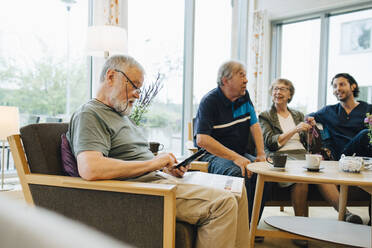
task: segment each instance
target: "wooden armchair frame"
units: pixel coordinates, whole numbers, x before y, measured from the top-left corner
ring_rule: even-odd
[[[22,144],[20,135],[8,136],[8,140],[14,160],[26,202],[31,205],[40,205],[35,202],[35,196],[33,193],[32,187],[37,186],[50,186],[54,188],[73,189],[80,189],[92,191],[109,192],[117,192],[121,193],[142,195],[159,196],[163,198],[163,225],[163,234],[162,247],[175,247],[176,213],[176,201],[175,192],[176,186],[172,185],[157,184],[132,182],[112,180],[94,181],[87,181],[80,178],[77,178],[66,176],[31,173]],[[111,233],[107,233],[120,240],[120,237]],[[100,225],[94,227],[104,232],[105,230],[100,229]]]

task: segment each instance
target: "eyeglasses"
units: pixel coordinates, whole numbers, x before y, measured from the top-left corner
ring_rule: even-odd
[[[273,91],[277,92],[280,91],[284,91],[282,92],[289,90],[289,88],[283,87],[275,87],[274,86]]]
[[[141,89],[135,85],[123,71],[117,69],[113,69],[117,72],[119,72],[123,74],[123,75],[135,90],[136,93],[141,94]]]

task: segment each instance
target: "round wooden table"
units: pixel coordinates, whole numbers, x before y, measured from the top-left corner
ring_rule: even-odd
[[[339,220],[342,220],[345,213],[347,197],[348,186],[358,186],[366,190],[370,193],[372,192],[372,171],[368,170],[363,170],[359,173],[349,173],[341,171],[338,166],[338,161],[322,161],[320,165],[321,169],[319,172],[310,172],[305,168],[306,164],[306,160],[291,160],[286,163],[285,170],[277,170],[272,168],[271,164],[264,162],[258,162],[250,164],[246,167],[251,171],[258,174],[253,208],[250,228],[250,239],[251,247],[254,247],[254,236],[269,236],[296,239],[307,239],[311,238],[343,244],[353,245],[345,242],[345,235],[349,233],[336,233],[336,236],[343,236],[342,239],[333,238],[328,238],[309,231],[310,229],[301,227],[306,227],[305,221],[312,227],[316,228],[317,225],[313,223],[312,218],[294,217],[286,217],[285,220],[276,218],[268,218],[268,223],[273,225],[287,232],[262,230],[257,229],[257,225],[264,184],[266,182],[292,182],[317,184],[330,183],[340,185],[340,189]],[[371,227],[367,226],[359,225],[358,229],[367,229],[363,233],[368,233],[367,237],[363,237],[357,245],[364,247],[372,247],[371,240]],[[329,224],[330,231],[340,226],[347,227],[352,224],[334,220],[323,220]],[[296,228],[293,228],[293,224],[296,224]],[[284,221],[288,223],[283,225]],[[360,236],[360,231],[357,236]]]

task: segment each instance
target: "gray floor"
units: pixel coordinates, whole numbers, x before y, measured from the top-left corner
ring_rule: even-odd
[[[265,207],[263,215],[258,228],[269,229],[274,229],[269,226],[263,221],[265,217],[270,216],[293,216],[293,209],[290,207],[285,207],[284,212],[280,212],[279,207]],[[272,247],[275,248],[296,248],[297,246],[292,243],[290,239],[269,238],[265,238],[264,243],[256,243],[255,247],[260,248]],[[334,209],[330,207],[311,207],[309,213],[310,217],[317,217],[322,218],[337,219],[338,215]],[[5,180],[7,181],[15,186],[15,189],[11,191],[0,192],[2,196],[5,195],[10,198],[22,201],[24,200],[20,185],[16,181],[12,180]],[[332,244],[320,241],[309,241],[309,248],[345,248],[349,246],[346,246]],[[350,207],[349,210],[354,213],[360,215],[365,223],[369,222],[368,207]]]

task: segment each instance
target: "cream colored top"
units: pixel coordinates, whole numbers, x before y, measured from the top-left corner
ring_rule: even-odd
[[[283,147],[282,147],[277,151],[301,150],[306,150],[305,148],[300,141],[300,137],[298,133],[296,133],[285,143]],[[282,129],[283,133],[289,132],[290,130],[295,128],[296,127],[295,123],[291,114],[289,114],[286,118],[278,114],[277,114],[281,129]]]

